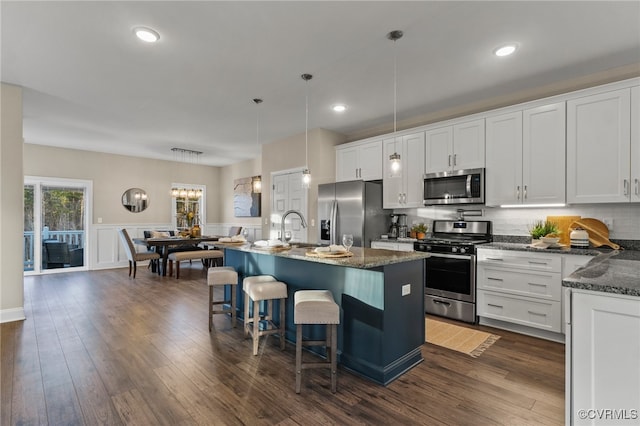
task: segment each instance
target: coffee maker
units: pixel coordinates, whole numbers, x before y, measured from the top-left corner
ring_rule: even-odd
[[[406,214],[391,214],[391,224],[389,230],[389,238],[403,238],[407,236]]]

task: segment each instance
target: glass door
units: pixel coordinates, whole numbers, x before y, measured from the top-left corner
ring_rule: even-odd
[[[25,219],[24,228],[24,273],[36,273],[74,269],[86,269],[86,258],[89,196],[91,183],[85,181],[26,178],[24,188],[24,215]]]

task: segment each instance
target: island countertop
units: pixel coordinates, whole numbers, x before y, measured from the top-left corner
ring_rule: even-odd
[[[352,257],[334,258],[314,257],[307,255],[307,252],[312,252],[315,246],[311,247],[300,247],[293,243],[290,249],[285,250],[277,248],[268,249],[255,246],[251,243],[247,243],[239,245],[233,243],[215,242],[210,245],[247,252],[262,254],[326,264],[340,266],[362,269],[369,269],[387,265],[428,258],[430,254],[425,252],[405,252],[390,250],[355,247],[351,247]]]

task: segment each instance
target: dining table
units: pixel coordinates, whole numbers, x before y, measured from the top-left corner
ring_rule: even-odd
[[[133,238],[133,242],[139,245],[143,245],[147,247],[155,247],[157,252],[161,255],[162,262],[158,272],[159,275],[166,276],[168,259],[169,249],[174,247],[193,246],[197,246],[201,243],[217,241],[222,237],[218,236],[183,237],[179,236],[172,236],[168,237]]]

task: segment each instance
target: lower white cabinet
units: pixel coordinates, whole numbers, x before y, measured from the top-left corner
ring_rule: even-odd
[[[477,311],[479,317],[491,319],[556,333],[562,333],[562,291],[561,287],[562,261],[561,255],[550,253],[540,253],[477,248]]]
[[[371,241],[371,248],[382,249],[401,251],[414,251],[413,243],[396,242],[378,241]]]
[[[629,296],[584,290],[570,289],[570,323],[567,328],[567,372],[566,423],[573,425],[640,425],[640,297]]]

